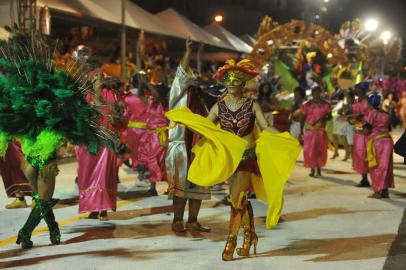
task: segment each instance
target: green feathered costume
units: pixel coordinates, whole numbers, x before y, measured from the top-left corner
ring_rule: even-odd
[[[55,46],[55,42],[39,34],[16,34],[6,41],[0,41],[0,156],[4,155],[9,141],[15,139],[20,140],[25,158],[33,167],[39,170],[55,159],[55,152],[65,140],[75,145],[85,145],[91,153],[97,153],[101,147],[106,145],[112,148],[118,145],[116,137],[108,131],[98,125],[101,115],[96,105],[90,105],[84,97],[93,90],[93,86],[87,77],[88,71],[83,63],[79,61],[75,62],[69,66],[56,68],[52,59]]]
[[[119,146],[118,137],[99,125],[102,115],[97,106],[88,103],[86,97],[93,94],[93,83],[88,80],[88,70],[82,61],[74,62],[68,66],[55,68],[53,58],[55,43],[51,40],[37,33],[32,34],[14,34],[8,41],[0,41],[0,157],[5,155],[9,141],[14,140],[20,141],[25,159],[30,163],[37,173],[35,180],[55,177],[58,171],[56,164],[56,150],[66,141],[76,145],[83,145],[87,147],[89,152],[95,154],[104,146],[115,149]],[[50,233],[50,240],[52,244],[61,244],[61,234],[52,209],[58,200],[52,199],[52,194],[43,195],[47,198],[41,198],[39,194],[33,194],[35,205],[23,227],[19,230],[16,243],[21,244],[23,248],[31,248],[33,244],[31,237],[33,231],[43,218],[46,222]],[[45,185],[55,185],[52,180]]]

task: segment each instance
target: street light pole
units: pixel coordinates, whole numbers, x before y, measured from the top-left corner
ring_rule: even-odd
[[[34,31],[36,30],[37,8],[37,1],[35,0],[18,0],[17,3],[18,25],[21,30],[25,32],[29,32]],[[10,1],[11,7],[13,7],[13,2],[15,1]]]
[[[121,56],[120,60],[121,66],[121,80],[124,84],[126,81],[126,34],[125,15],[125,1],[127,0],[121,0],[121,25],[122,23],[121,32]]]
[[[386,58],[388,51],[388,45],[390,40],[392,36],[392,33],[389,31],[384,31],[381,35],[381,37],[383,41],[384,46],[383,49],[383,58],[382,60],[381,73],[383,77],[385,74]]]

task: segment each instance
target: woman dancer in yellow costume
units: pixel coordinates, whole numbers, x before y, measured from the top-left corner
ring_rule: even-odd
[[[188,171],[188,181],[201,186],[210,186],[224,182],[228,179],[230,188],[231,215],[229,233],[222,257],[223,261],[232,261],[235,249],[239,256],[248,256],[253,244],[255,255],[258,238],[255,232],[253,211],[250,203],[247,199],[246,193],[251,181],[258,199],[265,202],[269,205],[266,224],[269,229],[277,224],[282,206],[283,187],[294,165],[300,150],[300,145],[298,141],[286,132],[280,133],[269,125],[260,107],[254,100],[243,96],[243,89],[247,81],[255,77],[257,73],[249,60],[243,60],[237,63],[233,60],[228,60],[226,65],[220,68],[214,77],[221,80],[227,85],[228,93],[224,98],[216,103],[210,111],[207,119],[193,113],[185,107],[172,110],[165,114],[170,120],[184,125],[203,136],[193,150],[195,157]],[[242,246],[236,249],[238,232],[242,226],[244,231],[244,240]],[[264,131],[259,135],[256,125]],[[221,129],[212,123],[219,123]]]
[[[221,258],[226,261],[232,260],[237,243],[237,237],[240,226],[244,227],[244,241],[242,246],[236,250],[237,254],[241,256],[248,256],[249,254],[251,245],[254,245],[254,255],[256,252],[256,246],[258,242],[258,238],[255,232],[252,207],[246,196],[252,173],[260,175],[255,152],[256,140],[254,133],[255,122],[256,120],[261,130],[267,130],[271,132],[277,132],[274,128],[270,127],[263,113],[259,104],[252,99],[243,97],[243,90],[246,82],[257,75],[252,65],[246,59],[236,64],[233,60],[229,60],[226,65],[219,69],[214,78],[222,80],[226,83],[228,94],[211,108],[208,118],[215,123],[219,122],[222,129],[231,132],[247,141],[247,145],[241,161],[238,166],[237,170],[229,180],[230,193],[229,200],[231,204],[231,211],[230,230],[226,245]]]

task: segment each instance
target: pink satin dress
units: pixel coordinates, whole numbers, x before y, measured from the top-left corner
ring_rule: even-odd
[[[103,148],[95,155],[90,154],[86,147],[79,146],[75,147],[78,164],[78,168],[79,206],[79,213],[111,210],[116,211],[118,174],[118,160],[116,154],[107,148]],[[106,103],[111,104],[118,102],[118,99],[116,95],[113,91],[107,89],[103,89],[102,96]],[[104,117],[101,124],[109,129],[113,130],[114,128],[107,117]],[[102,112],[105,116],[112,113],[108,107],[103,107]]]
[[[4,158],[0,158],[0,172],[5,188],[8,197],[15,197],[18,192],[22,195],[31,195],[31,187],[29,183],[21,169],[21,164],[24,159],[20,146],[19,142],[11,142],[9,144]]]
[[[367,137],[368,140],[373,139],[374,141],[373,145],[374,145],[376,154],[377,166],[369,169],[369,173],[371,177],[372,183],[372,188],[374,192],[378,192],[388,188],[394,188],[393,160],[393,141],[390,135],[386,136],[382,138],[378,138],[374,139],[377,135],[382,134],[389,133],[390,119],[389,114],[375,110],[369,110],[364,117],[365,121],[372,126],[372,131]]]
[[[138,156],[138,163],[143,165],[147,167],[150,172],[150,176],[149,180],[152,184],[166,179],[166,169],[165,162],[167,146],[161,145],[158,132],[145,132],[139,137]],[[145,122],[150,130],[166,127],[168,125],[168,121],[164,114],[165,112],[163,106],[159,103],[154,103],[153,99],[151,96],[148,101],[146,113]],[[166,133],[168,131],[162,131]]]
[[[313,101],[308,101],[303,104],[303,112],[306,117],[306,130],[304,136],[304,145],[303,149],[304,153],[304,166],[308,168],[320,168],[325,166],[327,161],[328,142],[328,138],[325,129],[325,125],[324,121],[319,122],[316,128],[310,127],[316,125],[317,121],[324,118],[331,112],[332,108],[330,103],[324,101],[318,104],[311,102]]]
[[[129,121],[140,122],[145,123],[146,119],[147,111],[147,105],[136,95],[131,93],[126,96],[124,100],[125,104],[125,118]],[[147,132],[145,129],[137,128],[127,127],[124,133],[125,140],[127,145],[130,150],[130,158],[132,162],[132,166],[134,171],[138,165],[142,165],[139,162],[140,150],[139,145],[140,147],[140,140],[141,136]]]
[[[366,143],[367,137],[360,133],[354,131],[353,140],[353,152],[352,163],[353,169],[357,172],[361,174],[368,174],[368,165],[366,159]],[[353,115],[356,116],[364,115],[368,112],[367,100],[365,99],[352,105],[353,109]]]

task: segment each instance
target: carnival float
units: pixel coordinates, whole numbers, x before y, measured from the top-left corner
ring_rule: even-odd
[[[273,112],[275,124],[280,126],[283,131],[287,129],[286,123],[293,97],[292,91],[299,86],[308,91],[315,84],[323,86],[330,95],[338,88],[345,90],[351,89],[358,83],[366,79],[374,80],[384,88],[394,88],[399,92],[405,90],[404,81],[392,76],[384,76],[385,72],[392,75],[398,68],[402,53],[402,40],[396,36],[385,42],[366,30],[359,19],[344,22],[337,34],[333,34],[322,26],[312,23],[307,23],[302,20],[293,20],[284,24],[280,24],[268,16],[262,20],[256,35],[256,42],[251,53],[247,57],[263,69],[258,83],[273,80],[272,89],[276,90],[274,94],[279,104],[279,109]]]

